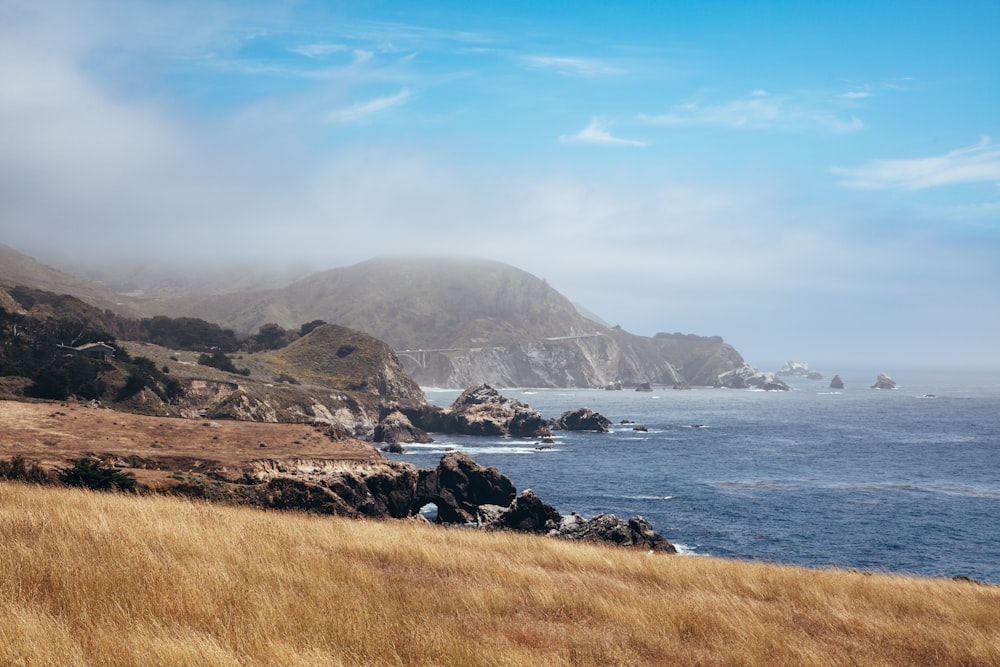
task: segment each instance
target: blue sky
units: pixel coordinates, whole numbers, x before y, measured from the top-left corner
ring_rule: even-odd
[[[758,366],[796,358],[819,364],[958,364],[1000,364],[1000,44],[1000,4],[993,2],[545,2],[117,2],[0,0],[0,241],[54,262],[60,254],[165,264],[203,260],[328,268],[393,253],[475,256],[503,261],[534,273],[610,322],[640,334],[675,331],[722,335]],[[91,240],[59,241],[81,226],[96,231]]]

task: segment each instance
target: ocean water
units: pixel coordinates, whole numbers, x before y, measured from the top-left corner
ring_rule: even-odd
[[[615,422],[610,434],[557,432],[552,449],[538,449],[534,440],[439,435],[433,444],[408,446],[407,453],[393,457],[424,467],[434,467],[445,450],[458,449],[509,476],[520,492],[528,487],[563,513],[641,515],[685,553],[803,565],[938,576],[964,576],[1000,585],[1000,373],[893,372],[897,390],[869,390],[877,372],[841,373],[847,388],[831,391],[827,381],[792,379],[790,392],[713,389],[635,391],[505,389],[503,394],[527,403],[549,418],[586,405]],[[427,390],[428,400],[448,406],[460,392]],[[632,430],[640,424],[649,432]]]

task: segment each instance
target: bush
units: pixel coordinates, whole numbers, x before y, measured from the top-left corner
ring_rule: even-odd
[[[80,487],[96,490],[111,490],[134,491],[138,490],[138,483],[132,474],[120,471],[96,458],[83,457],[71,460],[71,466],[67,468],[58,468],[58,479],[67,486]]]
[[[21,456],[17,455],[5,461],[0,460],[0,478],[8,480],[25,482],[39,484],[49,484],[54,481],[51,474],[41,468],[37,460],[28,461]]]
[[[230,358],[221,350],[217,350],[210,355],[206,354],[201,354],[198,359],[199,364],[215,368],[227,372],[247,376],[251,375],[249,369],[237,369]]]

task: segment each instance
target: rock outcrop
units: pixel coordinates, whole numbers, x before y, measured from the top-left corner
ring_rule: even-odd
[[[557,430],[578,431],[593,431],[607,433],[612,422],[601,414],[585,407],[574,410],[566,411],[557,419],[552,421],[552,428]]]
[[[482,384],[467,389],[446,409],[428,405],[414,406],[405,409],[407,415],[414,424],[425,431],[452,434],[545,438],[551,435],[548,421],[527,404],[506,397],[490,385]]]
[[[437,469],[424,480],[426,493],[433,489],[433,497],[422,499],[434,503],[438,509],[439,522],[464,524],[475,523],[478,510],[481,505],[494,505],[507,506],[515,500],[516,490],[512,482],[494,467],[485,467],[476,463],[466,454],[457,451],[444,454]]]
[[[608,542],[613,544],[669,553],[676,553],[676,549],[670,542],[654,531],[648,522],[640,516],[633,517],[625,521],[611,514],[600,514],[588,520],[578,514],[574,513],[562,520],[558,528],[550,531],[550,535],[563,539],[587,541]]]
[[[419,469],[402,461],[258,460],[245,472],[241,484],[234,480],[231,486],[242,502],[252,502],[276,509],[295,509],[354,517],[401,518],[416,516],[425,505],[432,503],[437,506],[437,522],[543,534],[564,539],[600,542],[673,553],[675,548],[641,517],[622,520],[612,515],[599,515],[588,520],[575,513],[563,518],[554,507],[544,503],[530,488],[518,495],[512,482],[495,468],[481,466],[464,453],[454,451],[444,455],[436,469]],[[221,493],[215,480],[215,493]]]
[[[746,363],[739,368],[720,374],[717,378],[715,386],[736,389],[756,389],[784,391],[788,391],[790,387],[773,373],[762,372]]]
[[[373,441],[377,443],[395,444],[414,443],[429,443],[433,441],[427,433],[413,425],[407,416],[397,409],[392,411],[375,426],[373,433]]]
[[[839,374],[835,374],[830,383],[828,388],[835,389],[844,389],[844,383],[842,379]]]
[[[881,372],[877,377],[875,383],[870,387],[873,389],[895,389],[897,386],[895,381],[891,377]]]
[[[821,373],[811,370],[806,362],[788,361],[775,373],[779,376],[792,376],[803,377],[812,380],[822,380],[823,376]]]

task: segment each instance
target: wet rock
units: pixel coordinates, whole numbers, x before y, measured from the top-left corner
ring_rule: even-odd
[[[650,382],[643,382],[636,386],[635,391],[638,392],[652,392],[653,390]]]
[[[608,432],[611,421],[601,414],[590,409],[584,407],[564,412],[559,419],[553,422],[553,428],[571,431],[587,431]]]

